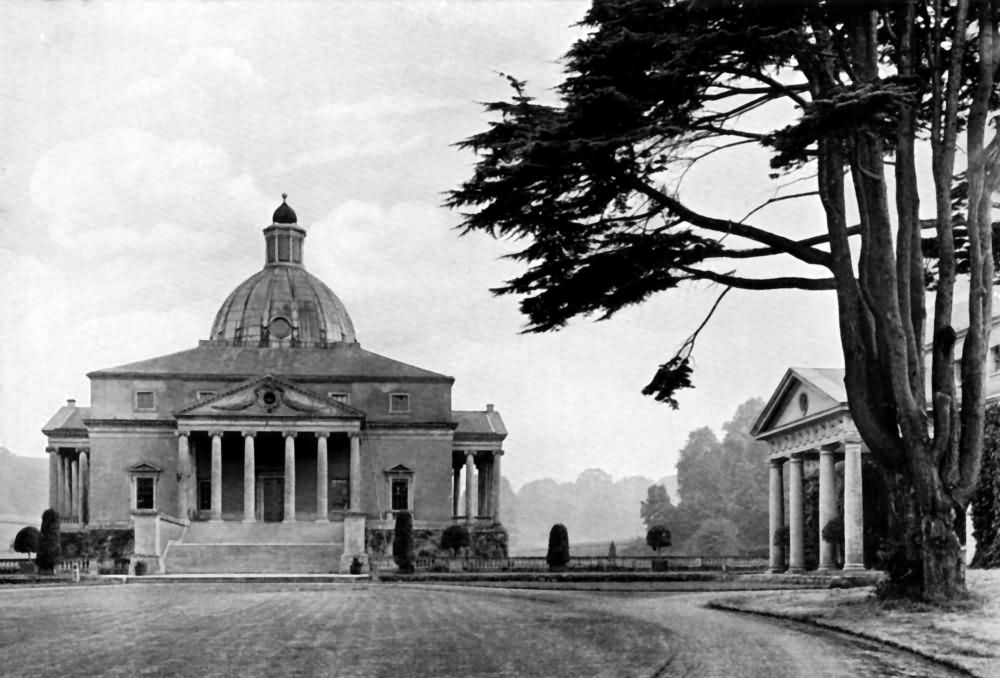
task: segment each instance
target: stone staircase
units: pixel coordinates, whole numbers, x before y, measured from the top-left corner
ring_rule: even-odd
[[[289,523],[193,522],[180,540],[169,544],[164,559],[165,574],[198,574],[231,573],[245,574],[272,573],[321,574],[338,572],[343,551],[344,532],[342,523]]]

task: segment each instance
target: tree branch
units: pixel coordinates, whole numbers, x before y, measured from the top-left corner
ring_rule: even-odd
[[[814,291],[835,290],[835,280],[831,278],[808,278],[791,276],[756,279],[709,271],[678,265],[678,269],[687,273],[694,279],[703,279],[736,288],[752,290],[797,289]]]

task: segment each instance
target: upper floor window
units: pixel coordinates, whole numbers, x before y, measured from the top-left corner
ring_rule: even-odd
[[[343,404],[350,404],[350,394],[345,392],[328,392],[328,397],[333,400]]]
[[[136,501],[135,508],[138,510],[151,510],[155,508],[155,479],[152,477],[137,477],[135,481],[136,483]]]
[[[134,409],[140,411],[147,411],[154,410],[156,406],[154,391],[136,391],[134,395]]]
[[[993,373],[1000,372],[1000,345],[996,345],[991,347],[990,351],[991,361],[991,372]]]
[[[391,481],[391,511],[405,511],[409,510],[409,479],[405,478],[393,478]]]
[[[389,397],[389,413],[405,413],[410,412],[410,395],[407,393],[392,393]]]
[[[199,400],[215,397],[217,394],[217,392],[213,390],[200,390],[196,392],[196,399]]]

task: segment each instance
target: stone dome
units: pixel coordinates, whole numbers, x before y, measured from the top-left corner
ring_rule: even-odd
[[[283,202],[275,212],[273,224],[264,229],[266,255],[264,268],[237,286],[224,302],[216,315],[211,332],[211,340],[239,346],[304,347],[323,347],[341,342],[357,343],[354,327],[345,307],[328,286],[307,271],[302,263],[302,248],[306,232],[294,222],[295,212]],[[291,217],[291,222],[278,220]]]

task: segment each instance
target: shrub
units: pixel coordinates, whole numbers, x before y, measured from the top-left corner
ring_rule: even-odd
[[[565,567],[569,563],[570,557],[568,534],[566,527],[562,524],[554,524],[550,531],[546,561],[551,569],[560,569]]]
[[[349,573],[353,575],[361,574],[363,569],[363,564],[357,556],[353,557],[349,567]]]
[[[776,530],[773,541],[773,545],[783,548],[787,554],[790,542],[790,530],[788,525],[784,525]]]
[[[54,573],[55,567],[61,559],[60,536],[60,516],[56,511],[50,508],[43,512],[36,562],[40,570],[45,572]]]
[[[30,557],[32,553],[37,553],[39,547],[40,537],[40,533],[38,529],[32,526],[28,526],[21,529],[16,535],[12,545],[14,551],[18,553],[25,553]]]
[[[831,519],[823,528],[821,535],[823,540],[832,544],[839,544],[843,543],[844,537],[844,529],[843,516]]]
[[[414,572],[413,553],[413,527],[411,514],[405,511],[396,514],[392,551],[394,560],[400,573],[410,573]]]
[[[135,563],[134,571],[136,576],[144,576],[147,572],[147,565],[145,561],[140,560]]]
[[[732,555],[742,552],[742,545],[738,533],[738,528],[733,522],[723,518],[710,518],[703,521],[696,532],[688,541],[687,545],[689,553],[705,556],[715,556]]]
[[[455,525],[450,526],[443,531],[441,539],[441,548],[452,552],[456,558],[460,549],[469,547],[471,542],[469,532],[464,525]]]
[[[608,558],[613,561],[617,558],[617,552],[615,542],[611,540],[608,550]]]
[[[654,525],[647,530],[646,541],[647,545],[658,554],[660,548],[670,547],[672,543],[670,530],[663,525]]]

